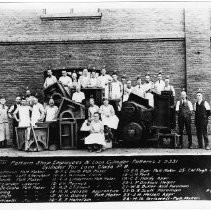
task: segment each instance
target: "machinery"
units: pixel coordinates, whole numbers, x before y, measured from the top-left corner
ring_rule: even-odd
[[[150,145],[150,141],[158,142],[158,134],[163,133],[167,133],[171,134],[171,129],[175,128],[174,105],[174,101],[173,96],[169,93],[164,92],[160,95],[154,93],[154,108],[149,106],[148,100],[131,93],[129,97],[128,101],[123,103],[122,108],[120,115],[119,133],[119,137],[121,145],[129,147],[142,147]]]

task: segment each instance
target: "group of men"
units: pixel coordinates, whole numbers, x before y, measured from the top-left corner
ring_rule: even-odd
[[[44,83],[44,89],[57,82],[61,83],[69,94],[71,94],[71,88],[75,88],[77,90],[71,96],[74,101],[81,103],[85,98],[85,94],[81,91],[81,87],[85,88],[88,87],[99,87],[104,88],[104,98],[118,101],[118,110],[121,111],[121,103],[128,100],[130,93],[133,93],[148,100],[150,106],[154,107],[154,99],[153,92],[159,94],[163,91],[171,91],[173,97],[175,93],[174,87],[170,83],[169,77],[166,77],[163,81],[161,72],[158,73],[156,83],[153,82],[149,74],[145,75],[145,81],[143,84],[141,76],[137,76],[136,85],[132,87],[132,81],[123,75],[120,82],[118,79],[118,75],[115,71],[112,75],[107,74],[105,68],[102,68],[101,75],[98,75],[94,69],[91,73],[85,68],[79,78],[75,72],[70,73],[65,70],[62,71],[62,75],[58,80],[53,74],[51,70],[47,70],[47,76]],[[1,97],[0,112],[0,148],[3,144],[9,138],[8,117],[13,119],[13,128],[18,127],[26,127],[35,126],[36,123],[43,120],[50,121],[56,120],[56,115],[58,108],[54,104],[53,99],[50,99],[49,104],[44,106],[38,102],[37,96],[32,96],[29,90],[26,91],[26,96],[22,98],[18,97],[16,99],[16,103],[9,108],[5,105],[6,99]],[[180,148],[183,148],[183,131],[185,126],[187,132],[189,144],[189,148],[192,148],[191,116],[194,110],[195,112],[195,123],[199,149],[203,147],[202,135],[204,138],[205,148],[210,150],[207,131],[208,119],[210,115],[210,106],[203,98],[202,92],[197,92],[197,102],[193,105],[187,98],[186,91],[181,91],[181,99],[176,104],[176,111],[178,114],[178,123],[180,138]],[[15,130],[13,130],[13,144],[16,145],[16,141]]]
[[[203,95],[201,90],[200,89],[197,93],[197,100],[195,104],[193,106],[192,103],[187,98],[186,92],[184,91],[181,92],[181,100],[177,102],[176,107],[176,111],[178,114],[178,123],[180,138],[180,148],[184,147],[183,146],[183,133],[184,127],[185,127],[188,137],[189,146],[188,144],[189,149],[193,148],[192,143],[191,121],[191,117],[194,110],[195,112],[195,124],[198,143],[198,148],[203,148],[203,143],[202,136],[204,139],[205,149],[209,150],[210,149],[207,129],[209,116],[211,115],[210,106],[207,101],[203,100]]]
[[[38,102],[38,98],[36,95],[32,97],[30,90],[27,90],[25,96],[23,97],[17,96],[14,104],[9,108],[5,105],[6,101],[5,97],[1,97],[0,102],[0,147],[4,147],[7,145],[7,141],[10,139],[9,124],[9,118],[12,119],[13,127],[13,146],[15,147],[17,146],[16,137],[16,133],[15,128],[18,127],[26,127],[27,129],[27,139],[29,142],[30,138],[30,130],[31,126],[36,126],[34,125],[38,122],[49,121],[54,121],[58,119],[56,119],[58,108],[58,107],[54,105],[54,100],[50,99],[48,104],[42,105],[42,104]],[[25,150],[29,149],[27,143],[25,146]]]
[[[64,87],[69,94],[71,93],[70,88],[76,88],[76,92],[80,92],[80,88],[93,87],[99,87],[104,88],[104,97],[110,100],[119,100],[121,105],[121,102],[127,101],[131,92],[136,94],[149,100],[149,105],[154,106],[154,101],[152,91],[153,91],[159,94],[163,91],[172,91],[174,97],[175,93],[174,87],[170,83],[169,77],[166,77],[165,80],[162,80],[162,74],[160,71],[158,74],[158,80],[154,83],[152,82],[149,73],[145,77],[145,81],[142,85],[142,80],[140,76],[137,77],[136,85],[132,87],[132,82],[130,79],[126,79],[126,76],[122,75],[121,81],[118,80],[118,74],[114,71],[112,75],[107,74],[105,68],[102,68],[100,76],[94,69],[91,73],[86,69],[84,69],[79,78],[75,72],[71,73],[64,70],[62,71],[62,75],[58,80]],[[57,82],[57,78],[53,74],[51,70],[47,70],[47,76],[44,83],[44,88],[46,88],[53,84]],[[80,93],[80,94],[77,93],[72,95],[72,99],[78,102],[84,99],[84,95]]]

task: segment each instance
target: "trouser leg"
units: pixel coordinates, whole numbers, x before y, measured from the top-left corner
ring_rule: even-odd
[[[207,129],[208,122],[207,121],[203,121],[205,122],[202,122],[201,127],[202,125],[202,134],[204,139],[205,147],[209,146],[209,142],[208,138]]]
[[[193,145],[192,144],[192,139],[191,124],[191,119],[189,118],[185,120],[185,127],[188,137],[189,146]]]
[[[203,148],[202,137],[202,131],[200,122],[196,122],[196,129],[198,144],[199,148]]]
[[[16,136],[16,132],[15,128],[18,127],[18,124],[16,120],[13,120],[13,136],[12,143],[14,144],[12,145],[16,147],[17,145]]]
[[[183,146],[183,137],[184,123],[184,119],[180,118],[178,120],[179,133],[180,137],[179,138],[180,146]]]

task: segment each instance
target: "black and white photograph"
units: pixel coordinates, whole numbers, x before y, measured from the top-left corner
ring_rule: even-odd
[[[40,208],[47,203],[47,208],[56,208],[70,209],[71,205],[80,205],[80,209],[121,208],[144,205],[149,208],[165,204],[164,210],[174,206],[183,210],[182,204],[187,205],[188,209],[205,208],[209,206],[204,202],[211,201],[211,2],[189,1],[168,2],[162,1],[65,1],[33,2],[28,1],[18,2],[0,2],[0,206],[18,208]]]

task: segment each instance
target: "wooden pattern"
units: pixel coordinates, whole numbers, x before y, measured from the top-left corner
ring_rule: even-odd
[[[60,149],[76,149],[77,147],[77,123],[75,119],[74,118],[74,114],[69,110],[68,110],[61,113],[59,119],[60,139]]]

